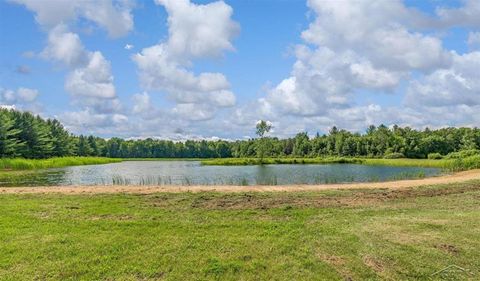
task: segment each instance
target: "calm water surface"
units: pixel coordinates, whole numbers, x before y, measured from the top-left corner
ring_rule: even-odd
[[[440,169],[433,168],[372,166],[353,164],[305,165],[275,165],[253,166],[203,166],[197,161],[126,161],[126,162],[101,165],[78,166],[43,170],[15,175],[0,176],[0,186],[29,186],[52,185],[100,185],[119,184],[164,185],[168,184],[181,185],[217,185],[221,184],[234,185],[243,185],[308,184],[335,183],[355,182],[380,181],[434,176],[441,173]]]

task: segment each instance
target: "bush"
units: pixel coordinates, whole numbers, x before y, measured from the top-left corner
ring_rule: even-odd
[[[391,153],[385,154],[383,158],[388,159],[396,159],[405,158],[405,155],[402,153],[398,153],[399,152],[395,153]]]
[[[433,160],[443,159],[443,156],[439,153],[432,153],[428,154],[428,159],[435,159]]]
[[[460,159],[478,155],[480,155],[480,150],[476,149],[471,149],[469,150],[463,150],[458,152],[454,152],[450,153],[446,156],[444,157],[447,159]]]
[[[460,158],[454,159],[451,163],[449,168],[454,171],[460,171],[474,169],[479,169],[480,167],[480,155],[476,155],[464,158]]]

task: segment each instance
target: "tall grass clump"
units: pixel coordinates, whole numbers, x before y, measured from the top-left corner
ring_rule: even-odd
[[[454,159],[449,161],[449,164],[448,169],[451,171],[462,171],[476,169],[480,169],[480,155],[476,155],[464,158],[460,158]]]
[[[55,157],[57,158],[41,159],[30,159],[16,158],[12,159],[8,158],[4,158],[0,159],[0,170],[29,170],[50,168],[54,168],[70,166],[88,165],[105,164],[110,163],[121,162],[121,159],[117,159],[98,157]]]

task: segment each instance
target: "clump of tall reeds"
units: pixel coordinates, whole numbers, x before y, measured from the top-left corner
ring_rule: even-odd
[[[8,158],[0,159],[0,170],[30,170],[37,169],[54,168],[70,166],[84,165],[105,164],[110,163],[121,162],[121,159],[117,159],[100,157],[54,157],[56,158],[42,159],[30,159],[16,158],[12,159]]]

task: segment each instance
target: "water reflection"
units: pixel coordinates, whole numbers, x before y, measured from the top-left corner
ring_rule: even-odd
[[[442,171],[434,168],[371,166],[352,164],[306,165],[275,165],[253,166],[202,166],[198,161],[128,161],[126,162],[101,165],[81,166],[42,170],[33,172],[11,173],[0,174],[0,186],[29,186],[62,185],[106,185],[115,184],[126,185],[130,184],[151,185],[191,185],[195,184],[206,185],[217,185],[221,184],[234,185],[243,185],[312,184],[354,182],[379,181],[425,177],[437,175]]]

